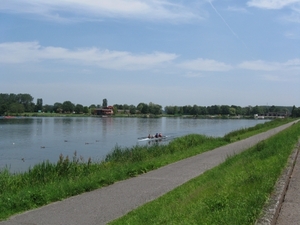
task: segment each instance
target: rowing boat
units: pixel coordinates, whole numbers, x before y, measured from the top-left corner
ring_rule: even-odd
[[[137,141],[153,141],[165,139],[169,136],[163,136],[161,137],[155,137],[151,138],[145,137],[138,138],[139,140]]]

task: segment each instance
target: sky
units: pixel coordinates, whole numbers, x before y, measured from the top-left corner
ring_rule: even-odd
[[[86,106],[93,104],[102,104],[102,100],[106,98],[109,105],[118,104],[136,105],[150,102],[164,106],[173,106],[196,105],[200,106],[221,105],[256,106],[254,105],[300,106],[300,0],[83,0],[0,0],[0,93],[27,93],[34,97],[34,103],[39,98],[43,98],[43,104],[52,105],[57,102],[69,101]]]

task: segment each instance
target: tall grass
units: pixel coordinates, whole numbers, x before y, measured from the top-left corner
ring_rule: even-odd
[[[261,142],[241,154],[230,157],[222,164],[170,192],[156,200],[149,203],[129,213],[125,216],[109,224],[202,224],[217,225],[222,224],[227,225],[254,224],[260,214],[265,203],[273,190],[274,186],[284,167],[286,166],[287,160],[299,139],[300,135],[300,125],[299,123],[267,140]]]
[[[280,125],[281,124],[293,121],[293,119],[291,118],[290,118],[283,119],[278,119],[272,120],[266,123],[260,124],[258,124],[252,127],[247,128],[243,128],[238,130],[233,131],[227,134],[225,134],[224,139],[228,141],[228,142],[232,142],[243,139],[252,135],[256,133],[258,130],[262,132],[270,129]]]
[[[93,162],[90,158],[85,162],[75,151],[73,157],[60,155],[57,163],[51,163],[47,161],[36,165],[26,172],[22,173],[11,174],[7,168],[0,171],[0,219],[4,219],[13,214],[34,208],[59,200],[104,186],[109,185],[117,181],[125,179],[160,167],[165,165],[215,148],[226,144],[234,139],[235,135],[230,136],[230,139],[226,138],[214,138],[195,134],[175,139],[167,145],[134,146],[131,148],[121,148],[117,146],[102,162]],[[265,126],[255,128],[255,133],[263,132],[266,126],[271,128],[266,122]],[[282,120],[272,124],[272,128],[287,122]]]

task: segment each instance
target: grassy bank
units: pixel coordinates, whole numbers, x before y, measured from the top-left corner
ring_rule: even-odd
[[[226,224],[231,225],[250,224],[254,224],[260,215],[263,207],[271,193],[275,184],[283,169],[285,168],[288,158],[298,141],[300,136],[300,122],[290,128],[260,143],[241,154],[230,157],[222,164],[170,192],[156,200],[145,205],[131,212],[122,218],[109,224],[208,224],[213,225]]]
[[[263,125],[258,125],[253,128],[244,129],[237,131],[233,134],[229,134],[222,138],[215,138],[198,135],[190,135],[180,138],[174,140],[167,145],[135,146],[131,148],[121,148],[117,147],[108,155],[104,161],[96,163],[90,159],[86,162],[79,156],[75,152],[72,158],[60,156],[57,163],[44,162],[33,167],[26,172],[17,174],[12,174],[7,170],[0,171],[0,219],[4,219],[14,214],[37,207],[94,189],[114,183],[116,181],[125,179],[165,165],[215,148],[228,143],[275,127],[290,121],[288,120],[277,120],[266,123]]]

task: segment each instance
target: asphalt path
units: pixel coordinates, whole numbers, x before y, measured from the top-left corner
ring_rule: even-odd
[[[134,209],[144,204],[157,198],[214,167],[225,161],[227,157],[241,152],[255,145],[259,142],[268,138],[292,125],[296,122],[292,122],[251,137],[195,156],[179,161],[142,175],[126,180],[118,182],[106,187],[102,188],[76,196],[35,209],[12,217],[5,221],[0,222],[0,225],[94,225],[106,224],[106,223],[124,215]]]
[[[298,150],[297,154],[295,157],[294,166],[288,182],[287,188],[284,193],[284,197],[280,205],[279,213],[275,216],[277,216],[274,224],[279,225],[293,224],[294,225],[300,225],[300,171],[300,157],[299,150]],[[297,148],[300,149],[300,145]]]

